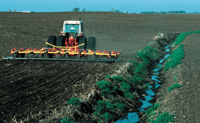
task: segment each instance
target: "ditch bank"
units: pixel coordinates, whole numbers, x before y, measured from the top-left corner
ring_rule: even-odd
[[[155,104],[154,105],[150,107],[144,112],[140,115],[140,121],[144,123],[145,122],[151,123],[172,122],[198,122],[199,120],[198,114],[197,107],[196,106],[193,110],[192,106],[198,105],[198,100],[197,102],[196,100],[197,104],[191,100],[199,99],[193,96],[198,95],[198,91],[197,91],[199,87],[198,80],[197,81],[197,82],[192,81],[191,77],[195,72],[191,73],[187,71],[191,69],[187,67],[194,63],[190,62],[189,61],[186,65],[186,59],[190,59],[189,57],[193,56],[192,52],[193,53],[195,54],[196,49],[195,45],[195,41],[191,43],[192,42],[183,42],[187,35],[193,34],[200,33],[200,30],[197,31],[190,31],[183,33],[179,34],[171,48],[170,57],[162,64],[162,68],[159,75],[159,80],[161,80],[161,84],[160,88],[156,90],[156,94],[153,100],[151,101]],[[186,82],[186,77],[187,77],[191,78],[187,81]],[[190,47],[191,49],[191,44],[193,45],[193,49],[191,51]],[[189,92],[191,87],[193,92]],[[185,54],[185,48],[186,46],[187,51]],[[187,50],[190,49],[190,52],[189,54]],[[197,69],[192,69],[194,70],[198,70],[198,66]],[[197,89],[193,89],[195,86]],[[195,115],[191,113],[195,113],[196,117]],[[191,86],[190,88],[189,86],[190,84]]]
[[[141,100],[145,100],[145,95],[147,95],[146,90],[148,90],[150,84],[153,88],[151,89],[155,90],[156,88],[153,86],[157,83],[150,78],[154,74],[153,70],[157,67],[158,62],[165,56],[165,47],[170,44],[174,42],[178,34],[179,33],[169,33],[165,35],[161,34],[155,37],[155,42],[151,42],[147,47],[137,52],[137,56],[133,59],[126,63],[122,63],[120,68],[112,75],[107,75],[104,80],[98,82],[93,86],[93,90],[86,96],[83,95],[77,98],[72,98],[66,102],[67,105],[58,111],[52,111],[52,116],[39,121],[33,118],[29,118],[26,122],[37,122],[42,123],[46,122],[57,123],[61,122],[62,123],[94,123],[106,123],[111,122],[113,123],[120,120],[127,119],[128,113],[138,113],[140,118],[144,112],[140,112],[140,109],[143,104]],[[140,121],[144,120],[142,117]]]

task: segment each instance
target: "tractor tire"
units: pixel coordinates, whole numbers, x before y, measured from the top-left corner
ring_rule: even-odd
[[[96,42],[95,37],[89,37],[87,43],[87,49],[89,49],[95,51],[96,51]]]
[[[58,36],[56,42],[56,46],[63,46],[64,41],[64,37],[62,36]]]
[[[86,50],[87,48],[87,41],[86,37],[79,37],[78,41],[78,45],[83,44],[81,43],[85,43],[85,45],[80,46],[79,49],[83,49]]]
[[[47,42],[53,45],[55,45],[56,41],[56,36],[49,36],[49,38]],[[53,46],[47,45],[48,48],[53,48]]]

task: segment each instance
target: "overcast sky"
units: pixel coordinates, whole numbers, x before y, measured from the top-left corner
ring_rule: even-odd
[[[0,11],[9,11],[10,8],[13,12],[16,8],[16,11],[26,11],[45,12],[49,12],[72,11],[73,8],[78,7],[79,7],[81,11],[84,7],[87,11],[111,11],[112,8],[115,8],[116,10],[120,10],[121,12],[128,11],[128,13],[138,12],[147,11],[159,11],[157,12],[164,11],[178,11],[180,10],[188,12],[196,12],[194,11],[200,12],[200,0],[0,0]]]

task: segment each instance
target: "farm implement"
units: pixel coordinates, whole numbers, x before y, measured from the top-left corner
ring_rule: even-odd
[[[86,37],[84,37],[83,30],[83,26],[82,21],[64,21],[63,25],[63,29],[60,33],[60,36],[56,37],[57,36],[49,36],[48,42],[44,42],[47,44],[47,48],[36,49],[36,48],[32,49],[30,48],[24,49],[22,48],[17,50],[16,48],[11,49],[11,54],[12,56],[4,58],[4,59],[17,60],[61,60],[66,61],[64,60],[71,61],[92,61],[99,62],[97,61],[108,62],[115,62],[119,58],[120,52],[112,51],[114,50],[108,51],[102,51],[96,50],[96,41],[95,37],[90,37],[89,36],[88,41]]]

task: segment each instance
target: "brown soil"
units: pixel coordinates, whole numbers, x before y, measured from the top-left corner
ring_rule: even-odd
[[[62,24],[64,20],[78,20],[80,15],[84,24],[85,37],[95,36],[97,40],[97,50],[118,50],[122,52],[120,59],[127,60],[134,58],[133,52],[134,53],[148,45],[148,43],[153,41],[153,37],[157,35],[159,31],[163,33],[174,32],[184,32],[194,30],[198,30],[199,21],[200,15],[134,15],[114,13],[86,13],[33,13],[29,14],[19,13],[0,13],[0,46],[1,58],[3,57],[10,56],[10,49],[14,48],[39,48],[46,47],[45,42],[48,38],[49,35],[58,35],[62,28]],[[24,62],[20,61],[10,62],[1,61],[0,67],[1,75],[0,84],[0,96],[1,100],[0,105],[1,114],[0,121],[7,121],[15,116],[17,120],[25,118],[31,111],[34,116],[40,113],[47,115],[54,110],[66,105],[65,102],[71,98],[80,94],[88,93],[96,82],[103,79],[105,75],[114,73],[113,71],[120,65],[117,63],[113,64],[99,63],[80,63],[52,62],[46,61],[36,62],[32,61]],[[42,115],[40,115],[42,120]]]
[[[113,73],[112,70],[114,66],[109,64],[87,63],[78,63],[80,64],[73,63],[69,63],[63,62],[61,66],[61,62],[50,62],[46,61],[38,62],[31,61],[25,62],[20,61],[10,62],[5,62],[1,61],[1,73],[0,77],[1,85],[1,112],[4,118],[3,119],[11,118],[14,114],[17,117],[25,116],[31,113],[34,114],[40,111],[45,112],[43,111],[50,112],[47,110],[58,108],[58,110],[61,106],[65,105],[66,101],[73,97],[86,93],[91,90],[92,85],[97,81],[99,81],[103,79],[105,75]]]
[[[157,35],[160,32],[164,33],[164,34],[172,32],[184,32],[194,30],[198,30],[200,25],[198,21],[200,17],[199,15],[190,15],[186,14],[178,15],[162,15],[128,14],[117,13],[107,12],[84,12],[78,13],[72,12],[67,13],[29,13],[31,14],[23,13],[0,13],[0,35],[0,51],[1,55],[0,58],[10,56],[10,50],[14,47],[18,49],[22,47],[25,48],[39,48],[46,47],[45,41],[47,41],[49,36],[52,35],[58,36],[60,31],[62,30],[63,20],[78,20],[80,16],[84,24],[85,37],[95,36],[97,41],[97,49],[102,51],[104,50],[108,51],[113,50],[122,52],[121,59],[126,60],[133,58],[132,55],[135,52],[147,46],[149,42],[153,42],[153,37]]]

